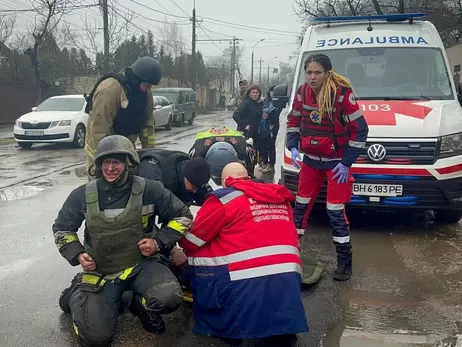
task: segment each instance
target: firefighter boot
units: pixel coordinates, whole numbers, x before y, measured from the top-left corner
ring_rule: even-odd
[[[59,305],[62,311],[66,313],[70,313],[71,312],[70,305],[70,299],[75,290],[79,287],[82,281],[82,273],[78,273],[73,278],[69,287],[64,289],[61,294],[59,298]]]
[[[144,329],[149,332],[156,335],[164,333],[166,329],[164,321],[160,314],[150,311],[146,310],[144,306],[134,297],[133,298],[129,308],[130,311],[133,315],[138,317]]]
[[[338,266],[333,275],[334,280],[341,281],[346,281],[350,279],[352,274],[352,264],[351,262],[346,265],[338,264]]]

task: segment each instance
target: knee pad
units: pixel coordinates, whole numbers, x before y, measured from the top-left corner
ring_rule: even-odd
[[[145,300],[148,309],[151,309],[163,314],[168,314],[174,312],[182,304],[183,300],[183,296],[180,284],[176,282],[166,283],[164,284],[151,293],[147,293]]]

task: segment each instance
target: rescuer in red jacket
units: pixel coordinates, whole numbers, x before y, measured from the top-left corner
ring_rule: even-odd
[[[352,257],[349,224],[344,208],[351,198],[354,179],[350,173],[351,166],[357,159],[365,145],[368,134],[368,126],[355,99],[350,81],[332,70],[332,64],[328,56],[320,53],[308,57],[304,64],[306,75],[306,81],[297,91],[287,123],[287,147],[291,152],[292,164],[299,169],[300,152],[304,155],[300,170],[298,189],[294,210],[294,219],[300,236],[302,235],[307,225],[308,216],[315,202],[326,176],[328,184],[327,193],[327,210],[333,231],[333,241],[337,251],[338,266],[334,274],[335,280],[349,280],[352,272]]]
[[[294,224],[291,203],[294,199],[289,190],[282,185],[259,183],[251,180],[244,166],[239,163],[230,163],[222,170],[222,188],[212,192],[198,212],[190,231],[179,242],[187,255],[192,285],[195,324],[192,332],[232,339],[256,339],[274,336],[292,338],[294,334],[309,331],[301,296],[302,271],[297,232]]]

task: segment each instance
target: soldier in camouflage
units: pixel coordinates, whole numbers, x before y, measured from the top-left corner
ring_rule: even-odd
[[[245,93],[249,86],[247,80],[244,79],[239,81],[239,89],[240,87],[239,93],[235,98],[235,105],[237,108],[241,104],[245,97]]]

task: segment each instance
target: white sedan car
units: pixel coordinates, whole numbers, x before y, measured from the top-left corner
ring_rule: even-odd
[[[156,128],[163,127],[168,130],[172,129],[173,115],[173,106],[166,97],[160,96],[153,96],[154,116],[155,126]]]
[[[82,95],[63,95],[51,97],[42,102],[39,106],[32,108],[32,112],[25,114],[16,120],[14,128],[14,137],[20,147],[27,149],[31,148],[34,143],[59,143],[68,142],[79,148],[83,148],[85,144],[86,127],[89,116],[85,112],[86,101]]]

